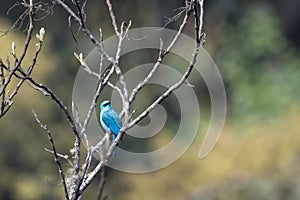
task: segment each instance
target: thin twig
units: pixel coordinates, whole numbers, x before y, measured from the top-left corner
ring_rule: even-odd
[[[197,56],[201,47],[201,40],[203,21],[203,11],[204,13],[203,6],[203,0],[200,0],[200,5],[199,3],[200,9],[200,16],[197,14],[195,14],[195,25],[196,35],[195,33],[196,40],[196,44],[191,60],[187,69],[183,75],[180,80],[173,85],[162,95],[158,98],[143,112],[136,118],[128,124],[127,128],[131,128],[147,115],[150,112],[163,100],[170,95],[173,91],[177,89],[185,82],[192,70],[196,62]]]
[[[47,127],[47,125],[43,125],[41,121],[39,119],[37,115],[33,109],[32,110],[33,114],[35,118],[35,119],[40,126],[41,128],[45,130],[48,136],[49,142],[50,142],[54,157],[55,162],[57,166],[61,179],[61,181],[63,185],[65,197],[66,200],[69,200],[69,198],[67,186],[65,179],[65,177],[64,172],[63,172],[61,163],[59,159],[58,153],[57,153],[54,141],[51,133]]]
[[[128,33],[129,29],[131,26],[131,21],[129,21],[129,23],[127,27],[125,29],[124,21],[121,26],[121,30],[120,34],[117,34],[117,31],[116,33],[118,36],[118,44],[116,53],[115,57],[115,61],[113,64],[115,68],[116,73],[118,76],[121,84],[123,88],[123,94],[121,97],[122,99],[123,109],[121,113],[125,112],[125,119],[124,123],[128,123],[126,122],[129,121],[128,115],[129,117],[129,110],[128,91],[128,87],[121,69],[119,66],[119,62],[120,58],[122,45],[125,38]],[[113,11],[109,11],[112,12],[113,15]],[[110,0],[106,0],[108,1]],[[111,7],[111,4],[110,5]]]
[[[80,190],[79,191],[81,195],[83,191],[90,185],[92,181],[95,177],[100,171],[101,170],[103,169],[104,163],[101,159],[95,168],[82,183],[80,187]]]
[[[49,140],[52,146],[55,161],[58,167],[64,187],[65,195],[65,199],[80,199],[82,194],[99,172],[101,172],[101,179],[99,185],[99,190],[98,199],[101,199],[105,182],[104,171],[104,164],[110,156],[124,133],[135,125],[142,119],[148,115],[158,104],[186,82],[195,64],[200,49],[202,45],[201,41],[205,35],[202,31],[203,23],[203,0],[186,0],[185,15],[181,24],[175,36],[165,50],[163,48],[163,42],[161,41],[159,54],[157,60],[152,69],[144,79],[134,89],[130,95],[128,92],[127,83],[124,77],[120,64],[122,45],[128,34],[129,29],[131,25],[131,20],[127,26],[123,21],[118,29],[116,17],[110,0],[106,0],[106,3],[115,33],[118,37],[118,42],[117,49],[114,56],[111,56],[105,51],[103,41],[101,28],[100,31],[100,41],[97,40],[87,27],[85,23],[86,19],[85,8],[87,0],[81,5],[78,0],[73,1],[77,11],[74,12],[72,8],[67,5],[64,0],[53,0],[53,5],[57,2],[68,13],[70,21],[72,20],[79,24],[79,28],[90,40],[97,48],[100,53],[99,73],[93,72],[85,62],[82,55],[77,55],[84,69],[89,75],[97,77],[98,83],[96,91],[83,124],[80,123],[79,114],[74,103],[72,104],[73,118],[70,114],[67,108],[61,100],[47,86],[37,82],[31,77],[31,73],[36,63],[36,59],[38,55],[38,51],[27,71],[21,67],[24,58],[27,54],[28,46],[31,40],[33,25],[32,26],[34,6],[29,4],[29,25],[27,31],[27,37],[22,54],[19,58],[14,54],[14,65],[11,69],[9,63],[6,67],[2,62],[0,74],[2,87],[0,91],[4,102],[10,104],[24,81],[28,81],[32,87],[54,101],[64,113],[69,124],[75,135],[75,141],[74,145],[75,151],[72,167],[73,172],[70,187],[69,185],[70,194],[64,179],[64,175],[59,160],[59,155],[56,151],[54,143],[51,134],[46,125],[42,124],[33,110],[37,123],[48,133]],[[156,72],[164,58],[172,49],[178,40],[185,27],[192,12],[194,13],[194,17],[196,45],[189,64],[181,78],[160,96],[139,115],[132,120],[132,114],[129,109],[131,104],[140,90],[149,82]],[[89,146],[89,141],[86,134],[86,130],[98,99],[102,90],[107,84],[118,92],[122,100],[123,108],[120,116],[124,113],[125,119],[117,137],[109,147],[107,152],[100,149],[104,142],[109,140],[109,132],[94,146]],[[7,87],[11,80],[14,76],[20,79],[14,91],[8,97],[6,101]],[[80,149],[82,136],[85,138],[88,150],[82,166],[80,162],[81,158],[81,153]],[[105,152],[105,154],[94,168],[91,167],[92,159],[94,155],[97,151]],[[114,85],[109,82],[110,78],[115,71],[121,84],[120,88]],[[103,58],[107,59],[113,66],[101,75],[103,62]],[[2,107],[6,107],[1,105],[1,115],[3,112]],[[175,18],[179,17],[182,11]],[[8,76],[3,75],[7,72]]]
[[[106,159],[104,160],[101,159],[97,166],[96,166],[87,177],[86,174],[87,176],[87,171],[89,168],[93,154],[99,150],[100,148],[109,137],[109,133],[106,133],[105,135],[96,145],[89,148],[88,155],[84,164],[83,170],[84,168],[84,173],[82,174],[86,175],[82,177],[78,194],[81,195],[82,193],[87,187],[98,173],[100,171],[104,161],[106,161]]]
[[[113,89],[117,91],[123,103],[125,100],[125,98],[123,94],[121,89],[115,85],[110,82],[108,82],[107,85]]]
[[[112,63],[114,62],[114,58],[109,55],[104,49],[103,43],[99,42],[93,35],[89,29],[84,25],[84,29],[82,26],[81,28],[84,33],[97,48],[98,49],[100,53],[102,53],[107,60]],[[74,19],[80,26],[85,23],[74,13],[74,12],[70,7],[63,2],[63,0],[55,0],[58,4],[62,6],[69,15],[73,17],[71,18]]]
[[[5,88],[3,88],[3,95],[0,97],[2,97],[1,101],[0,116],[2,116],[2,114],[4,111],[4,109],[6,105],[5,97],[6,91],[5,93]],[[1,83],[1,87],[4,87],[5,81],[5,77],[4,70],[2,66],[2,63],[0,64],[0,68],[1,72],[0,70]],[[1,62],[3,61],[0,61]]]
[[[13,76],[13,75],[21,65],[27,53],[30,42],[32,37],[33,27],[33,12],[31,11],[29,11],[29,26],[28,28],[26,40],[24,46],[22,53],[20,57],[13,68],[12,68],[7,77],[6,82],[3,86],[3,88],[1,92],[0,91],[0,95],[2,95],[8,85],[11,81],[11,79]],[[31,10],[31,8],[27,8],[30,10]]]
[[[168,46],[165,51],[162,51],[162,40],[160,46],[160,50],[158,58],[152,69],[143,81],[140,82],[133,90],[129,99],[129,103],[131,104],[135,98],[137,94],[149,81],[153,76],[157,70],[164,58],[172,49],[177,41],[182,32],[186,25],[188,21],[189,16],[191,12],[191,8],[190,8],[186,10],[186,13],[184,18],[179,28],[179,29],[173,39]]]
[[[97,200],[101,200],[103,195],[104,187],[106,182],[105,175],[105,165],[101,171],[100,176],[99,188],[98,186],[99,190],[98,188],[99,192],[97,198]]]
[[[31,74],[33,70],[33,69],[36,65],[37,59],[40,53],[43,42],[41,41],[38,42],[40,43],[36,43],[39,45],[39,48],[37,48],[34,56],[32,59],[32,63],[31,64],[26,72],[26,76],[29,77]],[[18,92],[21,87],[25,81],[26,80],[25,78],[21,78],[17,85],[16,86],[13,92],[9,95],[8,100],[8,101],[12,101],[12,100]],[[11,104],[5,109],[10,109],[10,108],[12,104]]]
[[[13,41],[12,46],[12,54],[15,59],[15,63],[14,67],[10,70],[10,64],[8,56],[7,59],[7,68],[2,62],[1,65],[1,69],[2,71],[5,67],[6,68],[8,72],[8,76],[6,80],[6,83],[3,78],[2,80],[2,84],[3,86],[1,90],[0,95],[4,101],[3,100],[1,110],[0,117],[4,116],[9,109],[10,109],[13,104],[13,99],[25,81],[25,78],[15,74],[17,70],[18,72],[21,68],[22,62],[24,59],[27,53],[29,45],[30,44],[33,32],[33,18],[34,14],[33,9],[33,5],[29,4],[27,9],[29,14],[29,25],[26,39],[23,51],[19,59],[16,55],[15,52],[15,45]],[[40,53],[43,41],[42,37],[37,44],[37,47],[31,64],[25,74],[26,77],[30,76],[31,72],[32,72],[34,67],[36,64],[39,53]],[[18,78],[20,79],[13,91],[8,97],[5,101],[6,88],[11,82],[11,80],[14,75]]]
[[[74,119],[75,122],[77,127],[80,129],[78,130],[82,130],[82,125],[80,121],[79,113],[74,101],[72,101],[72,112]]]
[[[110,17],[112,21],[112,24],[114,28],[114,30],[117,36],[119,36],[120,33],[119,33],[118,29],[115,15],[113,11],[112,5],[110,1],[111,0],[106,0],[106,4],[109,10]]]
[[[69,156],[67,155],[65,155],[57,153],[58,156],[66,160],[69,160]],[[53,154],[55,152],[52,150],[50,150],[46,148],[44,148],[45,151]]]
[[[166,91],[159,97],[149,106],[137,117],[133,120],[123,126],[120,130],[118,135],[111,145],[107,154],[107,157],[110,157],[114,149],[118,143],[125,131],[131,128],[150,113],[156,106],[171,94],[174,90],[178,89],[181,85],[185,83],[186,80],[189,76],[193,68],[201,46],[201,38],[202,34],[203,16],[204,9],[203,11],[203,0],[199,3],[200,9],[200,15],[195,15],[196,45],[191,59],[189,65],[180,80],[174,84]],[[185,17],[186,20],[184,20],[180,27],[184,27],[187,22],[188,17],[190,13],[193,9],[195,2],[191,1],[187,9],[187,14]],[[171,44],[176,42],[176,40],[172,40]],[[176,35],[175,38],[180,36]]]

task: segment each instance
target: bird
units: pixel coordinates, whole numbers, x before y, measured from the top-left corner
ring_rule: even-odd
[[[100,105],[100,123],[102,127],[105,131],[110,133],[113,137],[113,141],[114,141],[116,137],[117,137],[122,126],[122,123],[120,118],[117,112],[113,109],[109,100],[104,100]]]

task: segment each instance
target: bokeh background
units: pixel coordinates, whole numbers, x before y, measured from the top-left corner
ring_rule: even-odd
[[[198,136],[192,146],[180,159],[170,166],[159,171],[145,174],[129,174],[107,169],[107,184],[104,193],[113,199],[147,200],[162,199],[241,200],[300,200],[300,114],[300,36],[300,1],[296,0],[211,0],[205,2],[205,23],[204,28],[207,35],[205,47],[218,66],[225,83],[228,102],[228,112],[223,132],[214,150],[203,160],[197,159],[198,151],[209,122],[209,95],[200,76],[194,76],[190,79],[196,86],[198,92],[202,118]],[[0,199],[62,199],[62,190],[56,167],[52,157],[44,148],[50,148],[47,137],[34,120],[30,108],[33,107],[52,131],[60,153],[70,155],[69,150],[72,146],[74,138],[61,111],[48,99],[24,85],[12,109],[0,122]],[[36,33],[42,25],[46,28],[45,44],[34,75],[36,79],[47,84],[70,108],[73,82],[79,66],[72,53],[78,49],[87,54],[93,47],[82,34],[78,34],[76,44],[68,27],[67,15],[60,7],[56,6],[53,14],[36,23]],[[164,26],[166,18],[176,14],[175,9],[183,6],[183,0],[127,0],[121,1],[113,0],[118,21],[132,19],[134,28],[150,26]],[[114,34],[104,1],[90,0],[87,5],[88,25],[96,35],[99,27],[103,29],[104,39]],[[174,109],[172,97],[163,104],[167,109],[171,110],[168,123],[160,135],[144,145],[131,141],[130,147],[142,151],[162,145],[173,137],[172,133],[176,130],[177,114]],[[22,12],[21,7],[17,7],[7,15],[7,11],[16,1],[0,0],[0,30],[8,30]],[[19,54],[26,35],[21,29],[0,38],[0,57],[4,58],[10,52],[11,42],[15,41]],[[153,52],[145,52],[144,57],[132,55],[130,60],[123,59],[124,66],[133,66],[137,63],[148,61]],[[98,179],[88,189],[83,199],[95,199],[98,188]],[[139,97],[144,100],[138,102],[137,106],[145,105],[151,94],[151,90],[147,90]],[[188,35],[193,36],[191,23],[184,32]],[[179,22],[173,22],[166,27],[175,29]],[[64,162],[64,169],[68,168],[68,162]],[[143,123],[148,123],[146,118]]]

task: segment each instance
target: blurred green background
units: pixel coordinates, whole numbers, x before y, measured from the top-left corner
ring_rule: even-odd
[[[240,200],[296,200],[300,199],[300,124],[300,86],[300,0],[262,0],[258,1],[248,0],[212,0],[205,3],[205,23],[204,28],[207,35],[205,49],[209,52],[221,71],[226,88],[228,103],[228,112],[225,126],[219,141],[213,151],[203,160],[197,159],[198,151],[209,122],[209,96],[203,81],[198,82],[196,74],[190,81],[195,83],[203,116],[198,136],[189,150],[177,161],[170,166],[156,172],[144,174],[128,174],[108,169],[105,194],[115,199],[145,200],[162,199]],[[42,149],[50,147],[47,137],[34,120],[30,107],[34,108],[42,120],[52,131],[60,153],[68,155],[74,139],[62,112],[48,99],[24,85],[12,109],[0,122],[0,199],[62,199],[62,189],[56,167],[51,154]],[[42,25],[46,28],[45,44],[34,74],[36,79],[47,84],[70,108],[73,82],[79,66],[72,53],[77,49],[86,54],[94,47],[81,33],[77,36],[78,44],[75,43],[68,27],[67,15],[60,7],[56,6],[53,14],[36,24],[36,33]],[[130,0],[118,1],[113,1],[118,21],[132,19],[134,28],[152,26],[163,26],[166,18],[176,14],[175,9],[184,5],[182,0]],[[90,0],[87,5],[88,25],[96,35],[99,27],[103,27],[104,39],[114,34],[104,1]],[[8,29],[22,12],[22,8],[17,8],[6,15],[7,10],[16,2],[0,0],[0,30]],[[0,57],[4,58],[10,51],[11,42],[15,41],[19,55],[26,34],[21,31],[10,32],[7,36],[0,38]],[[161,136],[149,141],[151,147],[160,146],[171,139],[178,119],[176,111],[170,117],[168,125],[163,129]],[[124,65],[131,65],[157,58],[154,53],[152,58],[145,57],[153,54],[147,52],[144,57],[133,55],[130,61],[124,58]],[[98,187],[98,179],[88,189],[83,199],[95,199]],[[163,104],[172,111],[173,96]],[[191,23],[184,32],[188,35],[194,36]],[[180,21],[168,24],[167,28],[175,29]],[[150,91],[146,91],[140,98],[146,98],[142,102],[147,102]],[[64,162],[64,169],[69,168],[68,163]]]

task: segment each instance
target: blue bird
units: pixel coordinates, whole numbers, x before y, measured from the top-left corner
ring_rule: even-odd
[[[100,121],[101,125],[105,131],[111,133],[113,137],[113,141],[114,141],[118,134],[122,126],[122,123],[118,114],[112,107],[110,103],[110,101],[106,100],[100,104]]]

